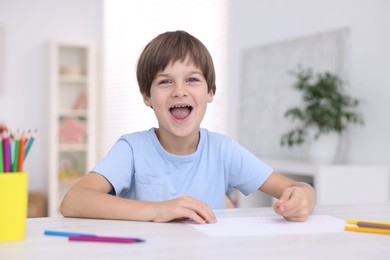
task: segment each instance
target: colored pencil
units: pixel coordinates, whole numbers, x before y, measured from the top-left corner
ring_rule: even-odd
[[[45,230],[44,233],[44,235],[57,236],[69,237],[72,236],[72,237],[79,236],[95,236],[97,235],[81,233],[69,232],[61,231]]]
[[[18,170],[19,159],[19,155],[20,143],[19,134],[17,133],[15,137],[14,152],[13,165],[12,172],[17,172]]]
[[[0,135],[0,173],[4,173],[4,162],[3,147],[3,138],[1,132]]]
[[[385,229],[373,228],[356,227],[352,226],[345,226],[344,230],[346,231],[363,232],[368,233],[383,234],[390,235],[390,230]]]
[[[27,144],[26,148],[25,149],[24,159],[26,159],[26,158],[28,154],[35,139],[35,134],[37,131],[36,129],[35,132],[31,134],[31,136],[28,141]]]
[[[72,236],[68,237],[69,242],[70,241],[74,241],[91,242],[99,242],[118,243],[135,243],[144,242],[144,240],[136,238],[130,238],[110,237],[106,237],[98,236],[94,237],[80,236]]]
[[[390,225],[384,224],[375,223],[367,222],[358,222],[357,226],[360,227],[373,228],[386,229],[390,230]]]
[[[11,132],[9,132],[8,147],[8,170],[7,172],[11,173],[12,171],[12,148],[13,136]]]
[[[357,225],[360,221],[361,222],[376,224],[381,224],[390,225],[390,222],[373,221],[363,220],[347,220],[346,222],[349,224]]]
[[[18,167],[17,171],[19,172],[23,172],[23,166],[25,150],[25,146],[26,142],[25,141],[25,136],[23,131],[22,136],[20,139],[20,142],[18,162]]]
[[[1,133],[0,135],[0,174],[3,173],[4,173],[4,166],[3,151],[3,143]]]
[[[24,133],[23,141],[25,148],[27,146],[28,138],[30,135],[31,130],[30,129],[26,132],[28,133]]]
[[[11,171],[10,158],[10,151],[9,146],[10,148],[9,138],[9,134],[6,129],[3,133],[3,147],[4,165],[4,172],[8,173]]]

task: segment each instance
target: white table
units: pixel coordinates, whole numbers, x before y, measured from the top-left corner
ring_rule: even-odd
[[[349,232],[326,234],[294,235],[234,237],[211,238],[182,223],[159,223],[65,218],[58,217],[44,218],[28,219],[27,226],[27,237],[25,241],[4,243],[0,243],[0,259],[4,260],[23,259],[51,259],[55,260],[66,259],[154,259],[225,259],[328,259],[370,259],[374,260],[390,259],[390,235],[385,235]],[[390,221],[390,202],[381,204],[370,204],[341,206],[321,206],[315,209],[314,214],[328,215],[344,219],[363,219],[375,221]],[[62,237],[45,236],[43,233],[45,229],[90,233],[109,236],[131,236],[143,238],[147,242],[139,244],[120,244],[81,242],[68,242],[66,238]],[[218,218],[232,217],[275,216],[271,208],[236,209],[220,210],[216,211]]]

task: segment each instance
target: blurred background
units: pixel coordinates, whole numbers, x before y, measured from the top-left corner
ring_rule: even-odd
[[[330,47],[340,53],[330,60],[334,70],[348,82],[348,93],[362,102],[359,108],[363,115],[365,123],[363,127],[351,127],[344,136],[342,160],[338,163],[389,166],[390,162],[390,80],[389,76],[390,60],[390,2],[386,0],[321,0],[317,1],[301,0],[286,1],[244,0],[239,1],[229,0],[165,0],[122,1],[116,0],[0,0],[0,123],[12,129],[38,129],[37,138],[24,166],[29,175],[29,189],[31,193],[37,192],[49,198],[56,195],[56,201],[61,200],[61,194],[53,195],[59,187],[58,176],[62,162],[54,162],[60,146],[53,146],[64,121],[64,115],[55,114],[62,98],[54,95],[52,90],[60,85],[53,81],[59,68],[55,67],[62,56],[61,49],[74,47],[81,57],[89,57],[80,63],[90,71],[84,84],[89,92],[86,115],[78,114],[74,116],[87,122],[83,131],[88,144],[83,151],[87,153],[84,174],[107,152],[118,137],[122,134],[157,126],[152,111],[144,106],[135,78],[135,66],[141,50],[152,38],[163,32],[173,30],[186,30],[204,43],[213,57],[217,74],[217,90],[215,100],[209,107],[202,127],[226,134],[236,139],[245,146],[253,140],[256,147],[264,145],[275,148],[256,150],[252,147],[247,147],[258,156],[273,157],[281,161],[292,157],[278,146],[279,133],[286,131],[282,119],[270,120],[259,118],[256,111],[244,107],[242,102],[249,96],[248,89],[256,89],[256,79],[247,78],[243,68],[248,64],[248,57],[259,54],[259,68],[269,65],[276,74],[286,67],[277,64],[289,58],[295,58],[294,53],[279,57],[263,55],[267,49],[286,51],[293,45],[295,50],[312,38],[329,40],[328,34],[344,32],[342,42]],[[259,88],[258,96],[260,104],[277,94],[267,90],[267,79]],[[265,108],[266,114],[285,107],[288,101],[281,96]],[[247,121],[262,122],[260,138],[253,138],[254,133],[244,132],[248,128],[256,129]],[[278,93],[289,93],[292,83],[287,81],[286,87],[278,85]],[[256,61],[250,70],[263,76],[261,69],[257,70]],[[55,116],[61,117],[60,121],[52,121]],[[242,121],[244,113],[250,117]],[[368,171],[366,179],[373,178]],[[298,160],[306,161],[301,155]],[[263,136],[273,132],[273,136]],[[322,64],[320,59],[315,64]]]

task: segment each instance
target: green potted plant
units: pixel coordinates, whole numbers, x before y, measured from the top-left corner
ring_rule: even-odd
[[[363,125],[364,122],[361,114],[356,111],[360,101],[351,97],[345,93],[344,82],[336,75],[329,72],[319,73],[314,74],[313,69],[304,69],[299,66],[296,71],[290,73],[296,77],[294,88],[302,94],[302,103],[295,107],[288,109],[284,116],[296,123],[293,129],[282,135],[281,140],[281,145],[290,147],[308,142],[310,138],[317,140],[322,136],[334,133],[340,134],[347,129],[348,125],[353,124],[358,124]],[[311,138],[309,132],[314,132],[314,136]]]

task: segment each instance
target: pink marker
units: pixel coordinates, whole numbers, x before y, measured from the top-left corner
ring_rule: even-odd
[[[74,241],[93,242],[99,242],[118,243],[135,243],[144,242],[144,240],[136,238],[128,238],[112,237],[92,236],[69,236],[68,239],[70,241]]]
[[[3,148],[4,164],[4,172],[9,173],[12,171],[11,166],[12,165],[11,160],[11,147],[9,139],[10,135],[9,135],[8,131],[4,131],[3,134],[3,145],[2,150]]]

